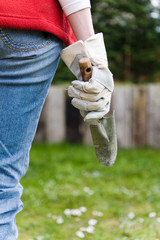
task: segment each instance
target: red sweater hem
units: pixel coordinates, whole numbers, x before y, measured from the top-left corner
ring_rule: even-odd
[[[77,40],[72,32],[72,30],[68,35],[68,32],[66,32],[58,26],[55,25],[55,23],[51,22],[46,19],[42,19],[37,17],[33,18],[35,17],[20,16],[0,14],[0,27],[3,28],[13,28],[18,29],[35,30],[49,32],[61,39],[66,45],[74,44],[73,43]]]

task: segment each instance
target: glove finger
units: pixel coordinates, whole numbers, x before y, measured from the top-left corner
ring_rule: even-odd
[[[79,110],[92,111],[96,111],[101,109],[104,108],[107,103],[110,102],[111,97],[111,93],[109,96],[109,94],[107,95],[103,98],[102,98],[95,102],[86,101],[81,99],[75,98],[73,98],[71,102],[73,106],[79,109]]]
[[[71,102],[72,105],[76,108],[83,111],[87,111],[87,101],[82,100],[77,98],[73,98]]]
[[[100,93],[98,94],[92,93],[94,94],[88,93],[86,93],[77,89],[72,86],[69,86],[68,89],[68,93],[69,97],[82,99],[83,100],[94,102],[99,100],[101,98],[105,97],[108,91],[109,90],[105,89]]]
[[[93,79],[95,78],[91,78],[87,83],[86,81],[84,85],[83,86],[83,91],[90,93],[98,93],[102,92],[105,88],[103,85],[95,80]]]
[[[73,88],[74,87],[79,90],[82,91],[83,91],[83,86],[85,83],[85,82],[77,80],[76,80],[72,81]]]
[[[93,121],[101,119],[109,112],[110,108],[110,104],[108,103],[104,108],[98,111],[94,111],[87,113],[85,117],[84,116],[84,121],[87,122]]]
[[[98,82],[91,78],[88,82],[79,81],[79,80],[72,81],[72,83],[73,87],[74,87],[82,91],[89,93],[98,93],[102,92],[105,88],[102,84]]]
[[[107,96],[108,90],[106,89],[105,88],[102,92],[98,93],[86,93],[82,91],[81,93],[80,91],[80,98],[87,101],[94,102],[95,102],[102,98],[105,98],[106,94]]]
[[[73,87],[74,86],[69,86],[68,89],[68,96],[74,98],[80,98],[80,91]]]

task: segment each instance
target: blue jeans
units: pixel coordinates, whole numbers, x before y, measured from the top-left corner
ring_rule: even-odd
[[[16,240],[18,237],[18,233],[15,221],[15,217],[18,212],[22,210],[23,205],[20,199],[22,194],[23,189],[19,182],[26,172],[28,167],[29,159],[29,153],[36,130],[40,114],[45,98],[54,75],[59,61],[59,57],[62,47],[62,42],[54,36],[48,33],[34,31],[3,29],[1,27],[0,32],[0,240]]]

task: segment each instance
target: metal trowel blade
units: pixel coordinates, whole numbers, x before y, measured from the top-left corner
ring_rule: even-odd
[[[90,127],[92,138],[96,155],[100,163],[106,166],[113,166],[113,165],[115,162],[117,155],[117,137],[116,133],[115,116],[115,112],[113,112],[113,113],[111,116],[107,117],[107,116],[102,119],[97,123],[99,124],[91,124]]]

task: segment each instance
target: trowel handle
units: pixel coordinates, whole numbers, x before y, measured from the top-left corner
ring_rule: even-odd
[[[91,79],[92,73],[92,65],[90,59],[86,57],[84,57],[79,60],[79,65],[83,81],[85,82],[89,81],[90,77]]]

